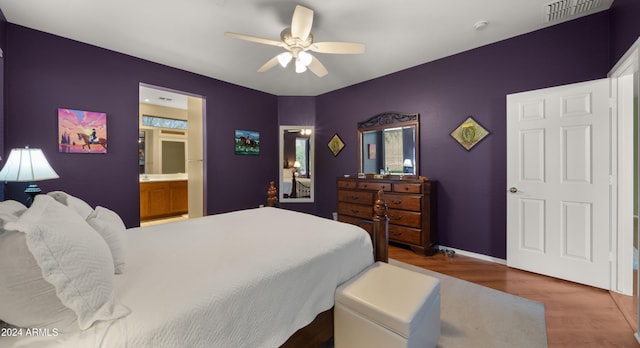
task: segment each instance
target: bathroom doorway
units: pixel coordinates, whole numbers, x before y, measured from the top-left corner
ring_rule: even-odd
[[[156,86],[140,83],[139,90],[139,138],[138,145],[140,194],[140,215],[141,225],[155,224],[203,216],[205,211],[204,192],[204,150],[203,124],[205,109],[205,99],[200,96]]]

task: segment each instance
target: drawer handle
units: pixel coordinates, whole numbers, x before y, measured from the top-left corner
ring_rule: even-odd
[[[390,216],[390,220],[391,219],[398,221],[402,219],[402,216]]]
[[[404,188],[406,192],[407,191],[409,190],[409,187],[406,187]]]
[[[353,200],[359,200],[359,197],[357,196],[350,196],[350,199]]]
[[[399,205],[402,204],[402,200],[391,200],[391,203],[395,205]]]
[[[351,209],[351,211],[354,215],[355,214],[359,213],[359,210],[353,209]]]
[[[393,236],[397,236],[395,237],[400,236],[402,235],[402,232],[391,232],[392,237]]]

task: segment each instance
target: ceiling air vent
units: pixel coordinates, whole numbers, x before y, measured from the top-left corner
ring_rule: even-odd
[[[587,13],[591,13],[608,8],[611,4],[611,0],[558,0],[545,5],[544,18],[545,22],[552,22],[559,21],[578,15]]]

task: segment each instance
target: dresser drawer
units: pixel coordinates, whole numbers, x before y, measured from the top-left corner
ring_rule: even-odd
[[[348,180],[338,180],[337,182],[337,186],[339,189],[342,188],[354,189],[357,187],[357,183],[356,181]]]
[[[374,192],[361,191],[339,190],[338,193],[338,200],[344,202],[354,203],[367,204],[373,204],[374,200]]]
[[[422,214],[419,212],[404,211],[402,210],[389,209],[388,213],[389,223],[392,224],[400,225],[418,228],[421,228],[422,224]]]
[[[373,208],[370,204],[369,206],[340,202],[338,204],[338,213],[342,215],[342,214],[361,218],[371,220],[373,217]]]
[[[391,191],[391,186],[393,186],[389,183],[381,183],[366,181],[362,181],[364,182],[358,182],[358,188],[360,189],[369,190],[373,190],[377,191],[381,190],[386,191]]]
[[[373,231],[373,225],[371,220],[367,220],[350,216],[347,216],[339,214],[338,217],[338,221],[347,223],[358,226],[362,228],[370,234],[368,235],[372,235]]]
[[[412,228],[394,225],[389,224],[389,238],[390,240],[418,245],[421,245],[421,230]]]
[[[436,214],[437,190],[437,182],[423,178],[415,178],[411,177],[401,178],[388,177],[380,178],[368,174],[363,178],[350,177],[346,178],[342,176],[336,178],[336,202],[338,214],[337,220],[364,228],[372,236],[374,207],[380,190],[384,191],[383,198],[387,206],[389,240],[399,244],[410,246],[415,252],[426,255],[431,255],[436,251],[434,247],[437,243],[437,218]]]
[[[414,193],[422,193],[422,185],[417,183],[394,183],[393,186],[393,192]]]
[[[409,195],[393,194],[389,193],[384,196],[387,206],[391,209],[398,209],[416,211],[421,211],[422,207],[422,195]]]

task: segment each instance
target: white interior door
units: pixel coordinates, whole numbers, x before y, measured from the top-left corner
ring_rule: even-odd
[[[598,80],[508,95],[507,102],[507,260],[508,266],[610,290],[610,126],[609,79]]]

